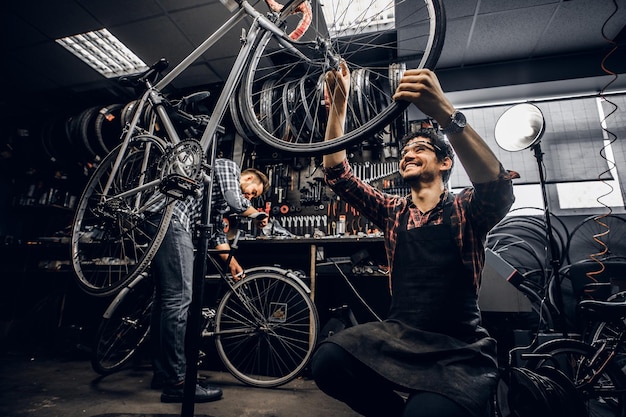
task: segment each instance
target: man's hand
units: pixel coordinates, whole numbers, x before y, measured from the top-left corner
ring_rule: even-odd
[[[394,100],[405,100],[415,104],[417,108],[427,115],[437,120],[440,126],[445,127],[450,123],[450,116],[454,111],[454,107],[445,95],[437,77],[433,71],[426,69],[411,69],[405,71],[397,90],[393,97]]]
[[[397,90],[393,97],[394,100],[405,100],[412,103],[425,114],[435,119],[441,128],[447,127],[451,122],[451,116],[455,109],[453,105],[446,96],[435,73],[427,69],[413,69],[405,71]],[[476,184],[485,183],[496,180],[500,173],[500,163],[496,156],[483,139],[468,123],[461,132],[450,135],[448,138],[472,183]]]
[[[229,267],[231,274],[231,275],[235,281],[239,281],[245,277],[245,274],[243,269],[233,256],[230,262]]]
[[[346,108],[347,100],[350,87],[350,80],[351,78],[349,70],[345,61],[341,61],[339,70],[332,70],[327,72],[325,78],[325,99],[327,108],[331,111],[335,111]]]
[[[332,70],[326,73],[325,80],[325,97],[328,108],[328,119],[325,134],[325,140],[331,140],[344,134],[344,126],[346,118],[351,78],[349,70],[345,61],[341,61],[339,70]],[[339,164],[346,158],[346,154],[345,149],[331,154],[324,155],[323,160],[324,167],[333,167]]]
[[[256,226],[260,228],[266,227],[269,221],[269,217],[267,213],[258,211],[258,212],[254,213],[249,216],[254,221]]]

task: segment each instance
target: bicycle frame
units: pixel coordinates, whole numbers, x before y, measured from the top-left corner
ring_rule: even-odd
[[[311,292],[310,288],[296,275],[290,271],[286,271],[282,268],[271,266],[260,266],[246,269],[246,274],[253,274],[259,272],[271,272],[286,276],[287,277],[299,285],[309,295]],[[217,269],[219,278],[229,286],[229,291],[233,293],[241,302],[247,306],[250,311],[255,311],[257,315],[262,316],[262,313],[258,311],[240,295],[234,287],[233,280],[229,278],[218,262],[213,256],[208,256],[212,263]],[[258,330],[255,328],[251,328],[247,331],[237,330],[223,331],[209,330],[206,327],[202,329],[202,337],[214,337],[229,334],[242,334],[253,333]]]
[[[159,93],[227,33],[234,25],[238,23],[246,16],[253,17],[253,22],[248,30],[246,37],[234,63],[206,127],[203,132],[199,142],[202,149],[214,158],[216,145],[215,136],[218,131],[220,121],[224,116],[229,104],[229,97],[234,93],[255,45],[255,41],[262,31],[270,32],[277,37],[283,46],[302,56],[293,45],[294,41],[290,39],[270,20],[264,16],[245,0],[238,3],[239,10],[216,31],[192,52],[163,78],[153,86],[146,80],[146,90],[139,101],[131,121],[126,130],[118,156],[112,168],[112,174],[106,183],[101,201],[134,195],[159,184],[163,179],[157,179],[128,190],[122,194],[108,196],[114,176],[118,172],[127,148],[136,131],[141,116],[146,105],[153,108],[172,145],[180,143],[181,139],[163,105],[164,99]],[[277,18],[277,22],[281,22],[305,0],[294,0],[285,6]],[[233,0],[222,0],[223,4],[232,10]],[[212,166],[213,158],[210,163]]]
[[[257,387],[275,387],[290,381],[302,371],[312,353],[317,339],[319,322],[315,306],[310,298],[310,290],[298,275],[290,270],[274,266],[261,266],[248,269],[246,277],[238,281],[233,279],[219,256],[225,253],[233,254],[236,249],[236,243],[228,250],[208,250],[209,258],[217,269],[203,278],[216,280],[220,288],[215,290],[216,299],[208,300],[203,298],[201,320],[198,336],[204,339],[214,339],[218,353],[224,364],[232,374],[243,382]],[[92,368],[101,375],[107,375],[120,369],[128,362],[148,336],[152,303],[153,287],[148,273],[144,272],[136,277],[120,291],[107,308],[98,329],[92,359]],[[251,355],[261,361],[247,359],[249,351],[245,344],[258,355]],[[274,369],[277,373],[264,374],[268,369]],[[215,309],[213,314],[206,310]],[[242,357],[239,352],[247,352]]]
[[[259,311],[250,303],[246,297],[243,297],[235,287],[236,281],[228,275],[228,271],[224,269],[218,257],[221,254],[229,254],[224,263],[228,265],[233,256],[237,247],[237,243],[241,235],[241,231],[237,230],[232,244],[228,250],[210,249],[207,250],[207,257],[217,272],[222,281],[228,285],[229,289],[239,300],[242,304],[247,306],[248,310],[255,313],[259,317],[263,317],[263,313]],[[287,277],[297,283],[307,294],[312,293],[310,289],[298,276],[291,272],[278,267],[268,266],[252,267],[246,270],[246,274],[253,274],[256,272],[273,272]],[[240,330],[216,332],[208,332],[205,327],[202,331],[202,336],[207,337],[218,336],[224,334],[239,334],[257,331],[253,328],[244,332]]]

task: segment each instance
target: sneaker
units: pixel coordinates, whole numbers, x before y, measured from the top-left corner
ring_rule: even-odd
[[[196,385],[194,401],[197,403],[215,401],[222,398],[222,390],[219,388],[210,386],[204,387]],[[165,387],[161,395],[161,402],[168,403],[182,403],[184,398],[184,385],[182,384],[179,386],[175,386]]]
[[[150,389],[157,390],[162,390],[165,386],[166,378],[155,373],[152,377],[150,384]],[[210,388],[210,384],[208,376],[198,375],[198,379],[197,382],[201,387],[206,388]]]

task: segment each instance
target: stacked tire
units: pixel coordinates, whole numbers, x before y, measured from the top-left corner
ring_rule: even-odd
[[[102,159],[119,143],[125,121],[122,114],[127,105],[121,104],[112,104],[105,106],[96,106],[88,108],[74,115],[52,117],[44,121],[41,130],[41,144],[46,158],[55,163],[96,163]]]

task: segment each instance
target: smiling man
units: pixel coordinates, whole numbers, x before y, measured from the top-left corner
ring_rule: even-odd
[[[484,241],[488,231],[506,215],[514,200],[511,181],[515,174],[505,170],[488,146],[447,99],[434,72],[425,70],[406,70],[395,96],[394,100],[408,100],[439,123],[450,142],[436,129],[424,129],[405,137],[399,165],[400,174],[411,188],[411,194],[404,196],[386,194],[355,177],[343,151],[323,156],[326,181],[338,195],[383,230],[390,273],[391,306],[385,321],[360,324],[337,333],[320,345],[312,361],[312,372],[318,386],[327,394],[344,402],[362,415],[374,417],[434,417],[487,416],[489,402],[497,380],[496,343],[482,326],[477,303],[477,294],[484,262]],[[330,103],[326,141],[343,134],[351,74],[343,64],[339,70],[328,73],[326,79]],[[445,185],[454,166],[455,151],[474,185],[455,195]]]

